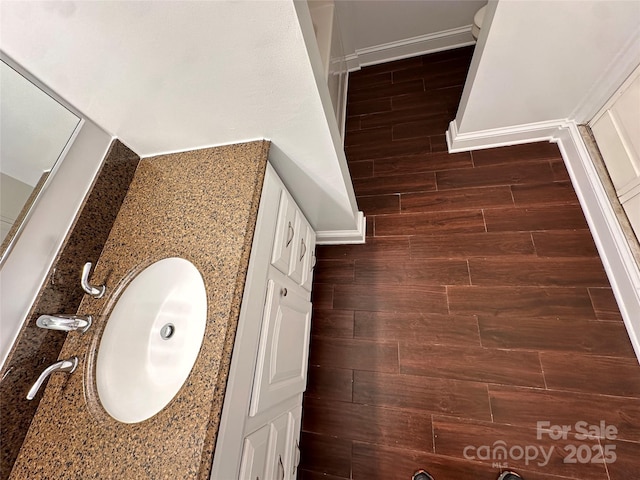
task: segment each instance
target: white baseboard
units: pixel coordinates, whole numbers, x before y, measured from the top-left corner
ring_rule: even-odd
[[[493,148],[503,146],[542,141],[552,141],[558,133],[559,125],[563,125],[566,120],[562,119],[495,129],[486,130],[468,133],[458,133],[457,126],[455,120],[451,122],[449,128],[446,133],[446,139],[449,152],[453,153],[481,149]]]
[[[336,230],[316,231],[316,244],[321,245],[355,244],[364,244],[366,236],[366,219],[362,211],[357,212],[357,218],[358,228],[354,230]]]
[[[558,120],[458,135],[455,122],[452,122],[446,135],[450,153],[456,152],[535,142],[545,140],[557,143],[560,150],[599,253],[625,323],[626,328],[638,360],[640,361],[640,268],[634,259],[621,227],[577,127],[575,121]]]
[[[353,54],[345,55],[348,71],[358,70],[362,67],[402,59],[475,44],[475,40],[471,34],[471,25],[428,34],[356,50]]]

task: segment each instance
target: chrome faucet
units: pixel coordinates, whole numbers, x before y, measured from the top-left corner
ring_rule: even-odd
[[[79,330],[83,333],[86,332],[92,323],[92,315],[64,315],[40,315],[35,324],[40,328],[53,330],[70,331]]]
[[[92,266],[92,262],[87,262],[84,266],[82,271],[81,278],[81,285],[84,291],[95,298],[100,298],[105,294],[106,288],[104,285],[100,286],[94,286],[90,284],[88,279],[91,271]]]
[[[26,397],[27,400],[33,400],[44,382],[52,373],[61,372],[73,373],[78,365],[78,358],[74,356],[69,359],[60,361],[53,364],[44,370],[29,391]]]

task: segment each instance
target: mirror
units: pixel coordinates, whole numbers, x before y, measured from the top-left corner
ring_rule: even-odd
[[[1,240],[0,255],[3,259],[19,233],[21,225],[25,220],[40,191],[44,188],[51,173],[73,136],[80,122],[80,118],[4,61],[4,57],[0,64],[0,225]]]

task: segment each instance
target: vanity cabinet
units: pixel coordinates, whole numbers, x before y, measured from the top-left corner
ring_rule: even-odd
[[[265,177],[232,357],[229,376],[214,454],[211,480],[223,480],[238,478],[252,480],[280,480],[295,479],[300,458],[299,444],[302,410],[302,395],[306,387],[311,315],[311,288],[313,271],[315,264],[315,233],[303,214],[272,167],[268,164]]]

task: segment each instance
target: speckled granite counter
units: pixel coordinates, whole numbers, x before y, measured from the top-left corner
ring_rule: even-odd
[[[107,283],[107,295],[101,299],[84,297],[78,313],[94,315],[94,324],[87,333],[70,332],[59,358],[78,356],[81,363],[74,374],[53,374],[11,474],[11,479],[86,479],[90,478],[145,479],[208,478],[211,465],[257,214],[269,147],[268,141],[247,143],[142,159],[91,279],[92,283]],[[96,350],[109,313],[122,290],[135,275],[155,261],[172,256],[182,257],[192,262],[200,271],[204,279],[208,298],[208,321],[200,354],[184,386],[167,407],[149,420],[135,424],[122,424],[111,418],[101,407],[95,385],[95,366]]]

